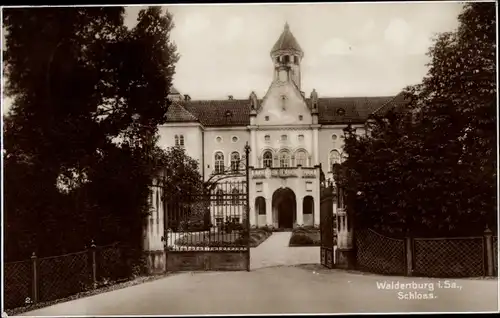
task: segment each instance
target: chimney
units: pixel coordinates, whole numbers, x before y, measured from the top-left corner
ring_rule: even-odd
[[[185,94],[184,97],[185,102],[186,101],[190,101],[191,99],[191,97],[189,95]]]
[[[233,100],[233,95],[229,95],[228,98],[229,100]]]

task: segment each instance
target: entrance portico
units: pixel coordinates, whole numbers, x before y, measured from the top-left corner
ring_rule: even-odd
[[[287,168],[291,171],[295,169],[300,172],[296,176],[287,178],[273,177],[273,170],[284,170],[280,168],[250,169],[250,225],[259,227],[266,226],[271,226],[275,228],[292,228],[296,226],[319,226],[319,207],[320,203],[319,196],[319,174],[320,170],[319,166],[313,169],[295,168]],[[305,169],[309,174],[304,174]],[[267,173],[261,174],[261,170]]]

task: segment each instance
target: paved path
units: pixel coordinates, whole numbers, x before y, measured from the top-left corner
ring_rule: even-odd
[[[219,272],[183,273],[135,286],[55,305],[25,314],[25,316],[59,316],[82,315],[98,316],[105,315],[175,315],[190,314],[194,315],[211,314],[267,314],[320,313],[419,312],[498,311],[498,282],[494,280],[455,280],[462,289],[437,289],[438,280],[403,277],[384,277],[373,275],[354,274],[336,270],[328,270],[311,264],[308,268],[298,267],[276,267],[259,269],[249,272]],[[414,281],[421,283],[434,283],[433,295],[438,298],[427,300],[398,300],[398,294],[401,290],[379,290],[376,283],[389,282],[410,283]],[[428,288],[417,290],[423,293],[431,293]]]
[[[291,232],[274,232],[269,238],[257,247],[251,249],[251,270],[256,269],[273,266],[286,265],[311,264],[316,264],[320,263],[320,247],[288,247],[289,241],[291,236]]]

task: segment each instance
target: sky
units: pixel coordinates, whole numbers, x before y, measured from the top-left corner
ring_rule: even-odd
[[[305,53],[301,67],[302,77],[302,89],[308,97],[314,88],[320,97],[367,96],[385,96],[398,94],[406,85],[419,83],[426,74],[428,58],[425,54],[428,50],[436,33],[454,30],[458,26],[457,18],[463,6],[457,2],[431,3],[351,3],[268,4],[184,5],[170,5],[162,7],[173,14],[175,26],[171,34],[171,40],[176,44],[180,59],[177,64],[173,84],[182,94],[189,94],[192,99],[227,99],[230,94],[236,99],[246,99],[253,90],[261,99],[271,84],[273,73],[273,66],[270,56],[270,50],[279,37],[286,22]],[[136,24],[138,11],[145,7],[126,7],[125,23],[131,28]],[[10,100],[3,99],[3,114],[9,109]]]
[[[286,21],[304,52],[301,68],[302,74],[302,89],[308,97],[313,88],[323,97],[358,96],[384,96],[397,94],[407,85],[419,83],[427,71],[428,58],[426,54],[436,33],[454,30],[458,24],[457,18],[462,8],[461,3],[361,3],[344,3],[249,5],[171,5],[163,7],[173,14],[175,26],[170,37],[176,45],[181,58],[177,64],[173,84],[183,94],[189,94],[192,99],[226,99],[229,94],[245,100],[253,90],[261,98],[269,88],[273,74],[273,66],[270,56],[270,50],[279,37]],[[141,7],[128,7],[126,22],[131,28],[136,22],[137,14]]]

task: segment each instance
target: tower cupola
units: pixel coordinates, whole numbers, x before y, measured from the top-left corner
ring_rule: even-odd
[[[275,70],[275,80],[277,80],[279,76],[279,72],[276,71],[285,67],[289,73],[288,77],[293,81],[300,90],[301,85],[300,64],[304,54],[300,46],[291,31],[288,23],[285,23],[284,29],[271,51],[271,57],[273,61]]]

